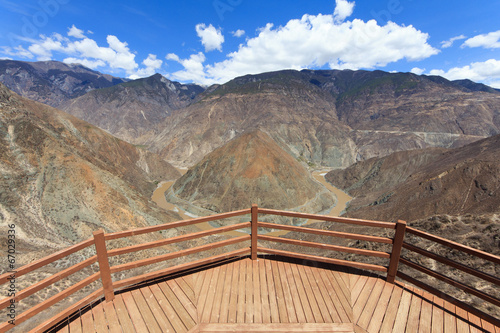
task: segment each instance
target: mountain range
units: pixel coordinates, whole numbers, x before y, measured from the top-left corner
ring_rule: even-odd
[[[180,219],[176,213],[159,209],[149,198],[159,180],[179,178],[179,172],[156,155],[118,139],[90,124],[49,106],[23,98],[9,90],[0,83],[0,196],[0,228],[5,239],[7,226],[14,224],[16,228],[16,250],[26,255],[20,256],[18,264],[23,264],[59,248],[63,248],[92,236],[93,231],[102,228],[107,232],[125,230],[135,227],[154,225]]]
[[[325,70],[289,70],[238,77],[224,84],[207,87],[173,82],[159,74],[136,80],[126,80],[99,73],[82,66],[50,62],[31,63],[8,60],[0,60],[0,79],[11,89],[26,97],[57,106],[73,116],[24,99],[2,88],[5,99],[2,110],[5,170],[11,169],[5,188],[23,187],[24,197],[30,192],[21,179],[47,179],[45,168],[49,165],[60,174],[70,174],[87,164],[109,173],[147,201],[156,182],[177,179],[168,197],[206,213],[227,211],[244,207],[255,200],[272,208],[293,209],[320,198],[309,209],[320,212],[336,199],[324,197],[322,187],[313,182],[306,169],[326,167],[339,169],[327,174],[328,181],[354,195],[346,215],[385,220],[404,219],[411,221],[439,214],[470,214],[491,213],[498,210],[495,135],[500,134],[500,93],[490,87],[467,80],[449,81],[441,77],[377,71]],[[29,141],[24,149],[39,149],[25,156],[45,162],[27,162],[19,158],[12,138],[30,138],[36,133],[48,138],[68,154],[77,154],[74,166],[67,158],[57,157],[45,161],[46,148]],[[95,217],[93,221],[102,220],[100,208],[93,207],[95,213],[70,215]],[[24,123],[17,123],[16,105],[22,105]],[[182,178],[171,165],[190,168]],[[87,192],[86,202],[95,197],[95,193],[78,190],[77,197]],[[65,241],[76,240],[76,236],[63,233]],[[44,205],[37,203],[42,211],[50,201],[59,202],[54,196]],[[46,192],[36,187],[39,199]],[[74,207],[81,207],[84,200],[76,200]],[[53,216],[46,223],[57,220]],[[62,193],[55,189],[50,193]]]

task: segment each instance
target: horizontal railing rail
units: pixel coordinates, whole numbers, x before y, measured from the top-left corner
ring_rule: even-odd
[[[474,249],[406,226],[404,220],[394,223],[328,216],[259,208],[255,205],[248,209],[242,210],[113,233],[95,232],[94,237],[22,267],[16,271],[16,278],[35,271],[79,251],[93,247],[95,252],[80,262],[40,281],[18,292],[13,296],[0,300],[0,309],[5,309],[13,302],[18,302],[60,281],[97,263],[99,271],[88,276],[62,291],[16,316],[16,324],[20,324],[87,286],[100,279],[103,285],[82,298],[54,317],[46,320],[33,331],[43,331],[95,300],[104,296],[106,301],[112,300],[116,291],[142,282],[236,257],[248,256],[256,260],[259,253],[283,256],[386,273],[388,282],[393,283],[396,276],[406,280],[421,283],[398,270],[399,263],[409,266],[433,277],[447,282],[475,295],[496,306],[500,306],[499,300],[476,289],[472,290],[461,282],[445,277],[401,256],[401,249],[415,252],[482,279],[497,286],[500,285],[500,278],[481,272],[408,243],[404,242],[406,232],[469,254],[496,264],[500,263],[498,256]],[[140,235],[242,216],[251,214],[250,222],[240,222],[163,239],[107,250],[108,242]],[[394,230],[394,237],[386,237],[327,230],[259,221],[259,215],[288,217]],[[271,229],[281,230],[292,233],[311,234],[333,238],[339,238],[378,243],[391,248],[390,252],[377,251],[347,246],[336,245],[329,242],[317,242],[265,235]],[[110,266],[109,258],[157,248],[214,235],[226,234],[227,238],[209,243],[145,258],[138,255],[136,260]],[[234,250],[218,250],[219,254],[169,267],[141,273],[114,281],[111,275],[150,265],[155,265],[165,261],[236,244],[246,244],[242,248]],[[331,252],[341,252],[389,260],[386,266],[352,260],[333,258],[327,254]],[[294,250],[303,247],[322,249],[322,255],[314,255],[263,246],[262,243],[289,244]],[[12,273],[0,274],[0,285],[9,282]],[[0,323],[0,332],[4,332],[13,327],[10,322]],[[428,292],[436,291],[431,287],[427,287]],[[488,315],[481,318],[491,319]]]
[[[400,258],[400,263],[420,272],[428,276],[448,284],[469,294],[477,297],[488,303],[500,308],[500,299],[486,292],[473,287],[463,282],[450,277],[406,258]],[[437,262],[490,283],[495,286],[500,286],[500,278],[471,267],[451,259],[409,243],[403,242],[402,247],[407,250],[433,260]],[[410,234],[425,239],[435,244],[439,244],[449,248],[489,262],[495,265],[500,265],[500,257],[494,255],[489,253],[430,234],[407,226],[406,231]],[[477,310],[452,297],[443,295],[443,292],[438,290],[419,281],[405,273],[398,271],[397,276],[421,288],[434,293],[438,296],[445,298],[452,304],[464,307],[470,312],[480,317],[489,321],[493,321],[496,326],[500,326],[500,320],[496,318],[492,318]],[[435,246],[428,246],[429,249]]]

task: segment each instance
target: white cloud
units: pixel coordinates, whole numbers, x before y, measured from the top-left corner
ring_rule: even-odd
[[[197,83],[202,84],[208,85],[213,83],[212,79],[206,77],[206,75],[203,63],[204,63],[206,59],[205,55],[201,52],[196,54],[192,54],[188,59],[182,59],[175,54],[168,54],[166,57],[167,60],[175,61],[181,64],[184,68],[184,70],[179,71],[172,73],[168,76],[170,79],[182,81],[193,81]]]
[[[452,46],[455,41],[460,40],[467,38],[465,35],[458,35],[460,36],[453,37],[446,41],[443,41],[441,42],[442,48],[448,48]]]
[[[79,63],[85,66],[93,69],[100,68],[106,68],[111,71],[116,70],[124,70],[127,75],[134,78],[153,75],[161,66],[163,61],[156,58],[156,55],[150,54],[142,63],[144,67],[140,68],[135,59],[135,55],[129,48],[127,43],[122,41],[117,37],[109,34],[106,39],[108,46],[101,46],[94,40],[87,37],[83,34],[83,30],[78,29],[74,25],[68,29],[67,37],[55,33],[50,36],[40,35],[39,39],[24,39],[23,41],[30,44],[26,49],[21,45],[15,48],[7,47],[3,47],[4,54],[27,58],[35,58],[39,61],[50,60],[54,59],[54,53],[58,53],[67,57],[62,61],[66,63]]]
[[[423,74],[425,71],[425,69],[417,68],[419,67],[416,67],[412,68],[410,72],[414,74],[419,75]]]
[[[237,76],[260,73],[288,68],[292,69],[317,68],[327,65],[332,69],[354,69],[383,67],[389,63],[405,59],[409,61],[421,60],[440,52],[427,43],[428,35],[416,29],[412,26],[401,26],[389,21],[385,26],[379,26],[374,19],[367,22],[357,19],[350,22],[336,23],[333,15],[320,15],[305,15],[300,19],[290,20],[285,26],[274,28],[272,24],[267,25],[259,30],[258,36],[247,40],[245,44],[240,45],[238,50],[229,54],[227,59],[219,63],[205,65],[198,78],[192,79],[196,82],[205,83],[223,83]]]
[[[222,45],[224,41],[224,37],[221,32],[221,30],[216,28],[210,24],[208,27],[204,24],[197,24],[195,28],[198,36],[201,38],[202,45],[205,47],[205,53],[213,50],[217,50],[222,51]]]
[[[500,48],[500,30],[497,31],[488,33],[489,34],[482,34],[468,39],[463,43],[461,47],[469,47],[474,48],[472,47],[494,48]]]
[[[75,25],[71,25],[73,26],[70,28],[69,27],[68,36],[73,37],[80,39],[86,38],[85,37],[83,30],[81,30],[75,27]]]
[[[63,60],[64,63],[69,64],[74,64],[78,63],[86,67],[93,69],[95,69],[99,67],[103,67],[107,64],[104,61],[100,60],[90,60],[85,58],[83,59],[68,57]]]
[[[444,77],[450,80],[467,79],[477,82],[481,82],[491,86],[500,88],[500,60],[490,59],[484,62],[474,62],[469,65],[461,67],[454,67],[447,71],[440,70],[436,69],[430,71],[430,75],[439,75]]]
[[[7,46],[1,47],[2,51],[2,53],[7,55],[14,56],[31,59],[35,57],[34,56],[30,51],[25,49],[23,46],[20,45],[16,47],[9,47]]]
[[[153,54],[149,54],[148,56],[142,63],[142,64],[147,67],[140,69],[136,71],[138,72],[128,77],[132,79],[137,79],[137,78],[150,76],[155,74],[161,67],[163,63],[163,61],[159,59],[157,59],[157,56]]]
[[[355,3],[344,0],[336,0],[336,5],[333,16],[335,21],[335,22],[339,23],[342,22],[348,17],[352,15],[354,9]]]
[[[244,35],[245,33],[245,31],[241,29],[239,29],[237,30],[232,32],[232,35],[235,37],[240,37]]]

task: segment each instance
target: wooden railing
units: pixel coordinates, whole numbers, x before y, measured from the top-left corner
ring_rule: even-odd
[[[22,267],[14,273],[10,272],[0,275],[0,284],[5,284],[24,275],[31,273],[81,250],[94,248],[96,254],[64,270],[15,293],[15,295],[0,300],[0,310],[7,309],[7,316],[12,305],[96,263],[99,265],[99,271],[75,283],[70,287],[19,314],[15,314],[15,319],[0,324],[0,332],[4,332],[37,315],[96,281],[100,279],[103,287],[98,288],[55,316],[37,326],[33,331],[44,331],[86,305],[103,296],[107,302],[113,299],[116,291],[129,286],[152,279],[230,258],[249,255],[254,261],[259,253],[264,253],[351,267],[386,273],[387,282],[394,283],[396,276],[439,296],[500,327],[500,321],[425,284],[398,270],[399,262],[444,282],[449,283],[500,308],[500,300],[492,296],[401,257],[402,248],[427,257],[482,279],[496,286],[500,286],[500,278],[479,271],[405,242],[405,233],[409,233],[488,261],[495,264],[500,264],[500,257],[477,250],[406,226],[404,220],[394,223],[335,217],[259,208],[255,205],[248,209],[121,232],[105,233],[101,230],[95,232],[94,237],[66,249]],[[241,222],[211,229],[126,247],[108,250],[107,242],[118,239],[203,223],[250,215],[250,222]],[[278,216],[339,223],[394,230],[393,237],[385,237],[318,229],[259,221],[259,215]],[[109,261],[111,257],[164,246],[213,235],[218,235],[242,229],[246,229],[240,235],[182,250],[111,266]],[[390,252],[377,251],[287,238],[272,236],[264,234],[270,229],[301,233],[386,244],[392,248]],[[163,262],[168,260],[239,243],[250,244],[243,248],[165,268],[155,271],[113,281],[112,274]],[[334,251],[387,259],[387,265],[381,265],[308,254],[267,247],[259,246],[259,241],[277,243],[316,248],[326,251]]]

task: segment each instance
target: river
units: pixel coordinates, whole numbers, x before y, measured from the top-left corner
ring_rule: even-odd
[[[327,182],[324,176],[327,172],[325,170],[312,172],[313,178],[324,186],[337,197],[337,203],[326,216],[339,216],[346,208],[348,203],[352,198],[346,193]],[[183,219],[189,219],[197,216],[188,213],[171,203],[167,202],[164,193],[173,185],[174,181],[167,181],[159,184],[156,190],[153,192],[152,199],[159,207],[177,212]],[[203,230],[208,230],[214,228],[207,222],[196,225]],[[278,231],[268,234],[271,235],[277,236],[287,232]],[[319,222],[316,220],[308,220],[304,225]],[[187,171],[184,169],[179,169],[182,175]],[[241,235],[240,233],[236,232],[230,233],[236,235]]]

